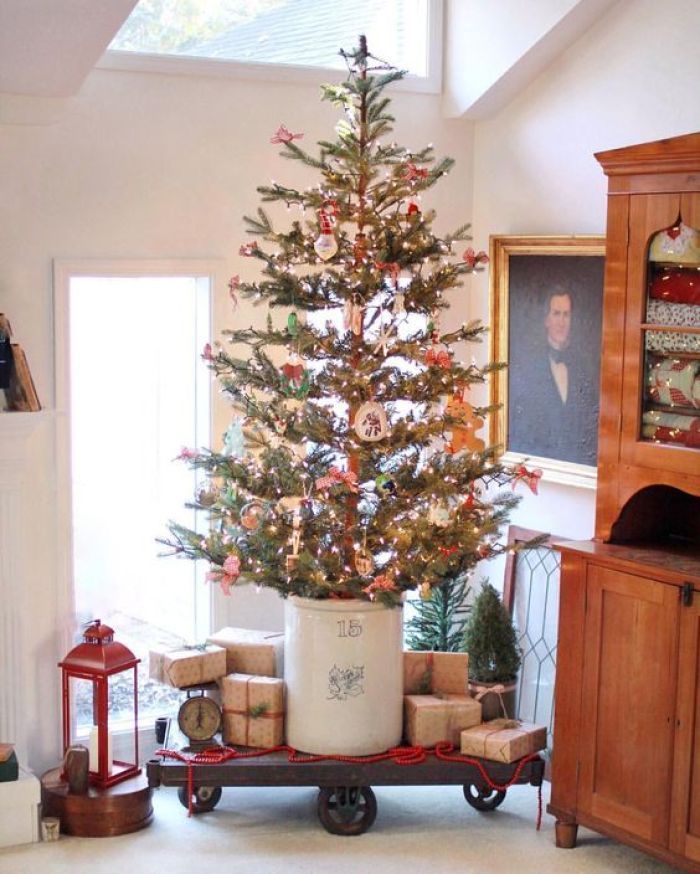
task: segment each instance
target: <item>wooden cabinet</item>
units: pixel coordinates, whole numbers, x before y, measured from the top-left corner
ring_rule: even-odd
[[[664,859],[682,870],[700,872],[700,423],[700,133],[596,154],[609,180],[595,541],[561,544],[562,566],[550,813],[557,817],[557,845],[573,847],[580,823]]]
[[[609,179],[608,214],[602,357],[596,538],[610,540],[613,525],[626,502],[644,486],[664,484],[700,495],[700,382],[696,377],[700,376],[700,133],[596,154]],[[698,395],[693,399],[693,384]]]
[[[586,542],[562,544],[562,580],[551,802],[548,810],[556,816],[559,846],[574,844],[578,823],[603,832],[690,871],[700,871],[700,697],[698,693],[700,654],[700,561],[689,549],[675,550]]]

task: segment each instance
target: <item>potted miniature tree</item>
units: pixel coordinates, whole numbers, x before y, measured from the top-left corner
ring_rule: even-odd
[[[515,718],[516,680],[521,661],[521,654],[517,643],[516,632],[509,614],[498,593],[492,585],[485,583],[475,599],[468,617],[464,636],[465,648],[469,654],[469,686],[471,694],[481,701],[484,721],[500,717]]]

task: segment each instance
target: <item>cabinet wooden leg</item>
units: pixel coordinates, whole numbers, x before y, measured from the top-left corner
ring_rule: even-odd
[[[569,849],[575,848],[576,844],[578,827],[578,823],[572,823],[557,821],[555,824],[555,837],[556,847],[560,848]]]

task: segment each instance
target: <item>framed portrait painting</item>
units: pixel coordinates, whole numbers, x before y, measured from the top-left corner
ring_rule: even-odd
[[[491,276],[491,362],[508,364],[494,374],[491,386],[491,402],[500,407],[491,419],[491,443],[501,447],[507,461],[524,461],[541,467],[547,480],[595,488],[596,474],[605,238],[597,236],[548,237],[494,236],[490,238]]]

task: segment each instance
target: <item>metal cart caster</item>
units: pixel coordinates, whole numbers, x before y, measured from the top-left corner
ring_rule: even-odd
[[[478,785],[474,783],[470,783],[463,786],[463,790],[466,801],[474,808],[482,812],[487,812],[492,811],[499,807],[505,798],[506,794],[506,790],[495,790],[487,785]]]
[[[200,786],[194,786],[191,798],[192,802],[191,808],[193,813],[201,813],[213,810],[221,798],[222,794],[222,787]],[[180,787],[178,790],[178,797],[180,802],[185,808],[189,809],[189,795],[187,787]]]
[[[319,819],[324,828],[329,832],[337,835],[350,836],[362,834],[370,828],[376,818],[377,806],[375,794],[369,785],[360,787],[322,787],[319,791],[317,807]]]

